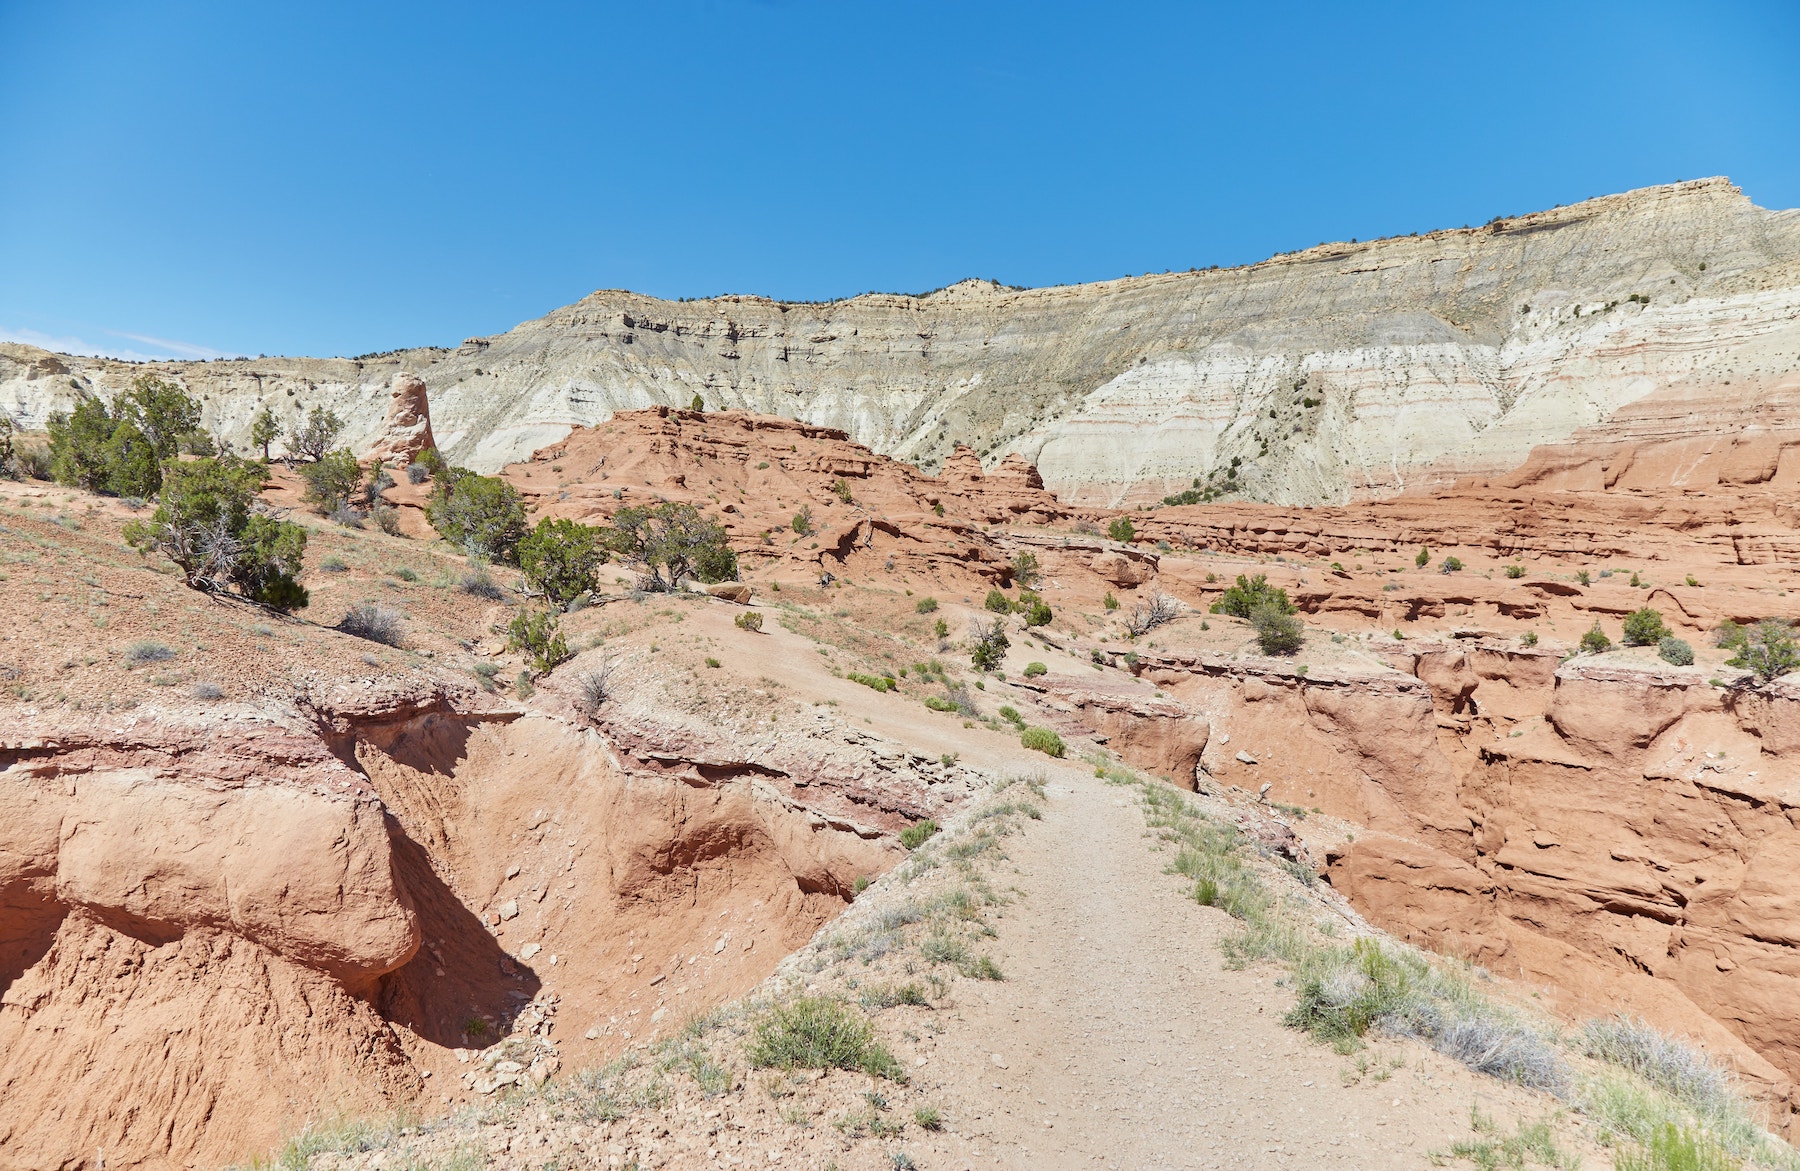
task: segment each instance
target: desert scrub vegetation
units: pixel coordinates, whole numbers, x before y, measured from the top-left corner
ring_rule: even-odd
[[[1768,618],[1747,629],[1736,628],[1734,640],[1724,644],[1732,647],[1736,653],[1726,663],[1731,666],[1750,670],[1758,681],[1768,683],[1800,667],[1800,647],[1796,643],[1792,626],[1786,619]]]
[[[1192,881],[1191,896],[1234,917],[1241,926],[1220,944],[1228,965],[1272,961],[1287,966],[1297,999],[1285,1022],[1348,1055],[1373,1036],[1414,1039],[1480,1073],[1550,1093],[1594,1120],[1622,1168],[1736,1167],[1742,1159],[1773,1168],[1800,1168],[1800,1156],[1765,1131],[1729,1075],[1701,1053],[1634,1020],[1592,1020],[1567,1037],[1554,1026],[1495,1000],[1481,989],[1484,972],[1371,934],[1344,941],[1281,865],[1230,822],[1203,809],[1193,798],[1095,754],[1096,774],[1113,784],[1136,784],[1148,826],[1175,850],[1170,869]],[[1520,1145],[1489,1133],[1476,1138],[1497,1153]],[[1473,1147],[1451,1153],[1489,1166]]]
[[[855,682],[879,692],[885,693],[896,689],[895,681],[885,676],[874,675],[856,672],[848,672],[845,676],[848,680]]]
[[[934,820],[926,819],[909,826],[900,833],[899,839],[903,847],[909,850],[915,850],[930,838],[939,832],[939,826]]]
[[[181,569],[188,587],[220,594],[234,589],[242,598],[278,610],[289,611],[308,605],[308,593],[298,580],[308,538],[305,528],[267,513],[258,498],[266,471],[261,465],[230,457],[203,457],[185,461],[171,460],[156,478],[157,508],[147,520],[131,520],[121,532],[126,542],[144,554],[160,553]]]
[[[786,1004],[774,1005],[757,1025],[746,1051],[752,1067],[859,1070],[872,1076],[903,1081],[904,1071],[888,1049],[875,1039],[873,1027],[865,1016],[838,1000],[823,996],[805,996]]]
[[[485,560],[515,563],[519,544],[528,532],[522,497],[512,486],[499,478],[482,476],[463,468],[445,466],[433,473],[433,488],[425,509],[428,522],[447,541]]]
[[[1297,610],[1284,589],[1269,585],[1265,574],[1258,574],[1252,577],[1240,573],[1233,586],[1229,587],[1210,608],[1211,613],[1249,619],[1253,611],[1262,606],[1271,607],[1284,614],[1295,614]]]
[[[398,648],[402,646],[403,636],[402,620],[397,613],[371,602],[365,601],[352,606],[339,621],[336,628],[346,634]]]
[[[566,612],[572,603],[598,588],[598,569],[610,556],[602,529],[571,520],[544,518],[517,543],[517,560],[527,585]]]
[[[1694,663],[1694,652],[1692,646],[1685,640],[1666,634],[1658,642],[1658,654],[1662,660],[1676,666],[1688,666]]]
[[[1020,734],[1021,745],[1026,749],[1041,752],[1053,757],[1060,758],[1065,755],[1065,745],[1060,736],[1053,730],[1041,727],[1026,727]]]
[[[1181,612],[1180,603],[1159,592],[1153,592],[1149,597],[1133,606],[1125,618],[1125,632],[1129,638],[1135,639],[1178,618]]]
[[[1623,621],[1623,640],[1626,646],[1638,646],[1657,645],[1663,639],[1671,635],[1664,622],[1661,612],[1653,608],[1644,607],[1630,613]]]
[[[554,613],[547,611],[532,612],[522,610],[513,617],[507,628],[508,648],[520,654],[535,673],[544,674],[572,656]]]

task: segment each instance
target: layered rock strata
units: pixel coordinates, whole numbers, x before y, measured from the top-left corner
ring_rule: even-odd
[[[378,439],[394,373],[414,369],[431,388],[439,442],[453,460],[488,472],[620,411],[659,405],[746,409],[838,428],[875,451],[937,468],[964,442],[992,464],[1015,452],[1029,459],[1065,502],[1097,505],[1140,504],[1192,486],[1234,484],[1246,498],[1312,505],[1445,483],[1456,475],[1500,473],[1521,463],[1532,447],[1609,424],[1622,408],[1653,395],[1712,394],[1758,403],[1762,378],[1793,367],[1800,345],[1800,212],[1762,210],[1722,178],[1631,191],[1467,228],[1366,242],[1322,244],[1245,267],[1136,277],[1079,286],[1019,290],[971,280],[922,296],[875,294],[815,305],[733,295],[677,304],[611,290],[454,350],[408,350],[354,359],[264,359],[151,365],[205,398],[208,424],[241,445],[263,404],[295,419],[308,404],[327,403],[351,421],[349,439],[358,451]],[[0,402],[34,426],[81,391],[115,392],[144,368],[0,346]],[[1705,407],[1678,412],[1688,434],[1724,435],[1738,428]]]

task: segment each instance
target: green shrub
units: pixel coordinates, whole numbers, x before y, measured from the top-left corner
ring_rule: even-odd
[[[936,1107],[922,1106],[914,1109],[914,1122],[922,1129],[933,1132],[940,1131],[943,1126],[942,1114]]]
[[[1737,1171],[1742,1165],[1741,1161],[1703,1131],[1693,1130],[1673,1122],[1665,1122],[1654,1132],[1645,1147],[1621,1149],[1614,1157],[1615,1171]]]
[[[1583,586],[1587,586],[1591,584],[1591,577],[1589,571],[1585,570],[1577,571],[1575,576],[1578,583]]]
[[[1734,649],[1742,646],[1747,637],[1744,627],[1733,621],[1725,620],[1713,631],[1713,646],[1723,649]]]
[[[998,617],[987,623],[972,622],[973,646],[971,652],[971,662],[975,669],[984,673],[998,671],[1004,663],[1005,653],[1011,644],[1004,631],[1004,621]]]
[[[801,536],[811,535],[813,529],[809,506],[803,506],[801,510],[792,518],[791,527],[794,532]]]
[[[1239,574],[1235,585],[1227,589],[1210,608],[1210,612],[1248,619],[1258,606],[1270,606],[1284,614],[1293,614],[1298,611],[1283,588],[1270,586],[1264,573],[1252,578]]]
[[[1415,566],[1419,568],[1423,568],[1429,564],[1431,555],[1428,547],[1422,546],[1415,558]]]
[[[1733,657],[1727,660],[1728,665],[1751,670],[1760,681],[1769,682],[1800,667],[1800,648],[1796,644],[1790,623],[1784,619],[1770,618],[1758,623],[1748,631]]]
[[[943,712],[954,712],[960,710],[956,703],[948,699],[937,696],[927,696],[923,702],[931,710]]]
[[[289,446],[294,454],[311,462],[316,462],[326,455],[343,429],[344,423],[333,411],[314,405],[304,424],[295,431]]]
[[[1685,583],[1688,587],[1695,588],[1699,588],[1701,584],[1694,575],[1690,574],[1685,576]]]
[[[390,571],[393,576],[403,581],[411,583],[420,580],[417,571],[408,566],[397,566]]]
[[[1065,745],[1059,735],[1051,729],[1039,727],[1028,727],[1021,732],[1020,741],[1023,748],[1042,752],[1053,757],[1062,758],[1065,754]]]
[[[200,428],[201,405],[178,386],[149,373],[138,377],[129,391],[115,398],[111,409],[97,397],[85,393],[70,413],[56,412],[48,418],[50,471],[57,481],[90,491],[145,498],[157,495],[163,483],[163,465],[183,452],[211,456],[215,446]]]
[[[264,462],[270,461],[270,445],[280,439],[285,432],[285,426],[279,421],[270,407],[265,404],[253,421],[249,438],[252,446],[261,448]]]
[[[1128,543],[1134,540],[1136,535],[1135,527],[1129,517],[1121,516],[1113,519],[1108,525],[1108,535],[1111,540],[1122,543]]]
[[[831,486],[832,493],[843,503],[850,504],[854,502],[852,492],[845,480],[839,477]]]
[[[676,588],[684,578],[694,577],[708,583],[734,579],[737,574],[737,561],[722,525],[701,513],[694,505],[665,502],[655,506],[627,506],[614,513],[612,526],[605,531],[608,546],[626,562],[645,568],[662,588]]]
[[[1012,564],[1014,581],[1022,587],[1035,587],[1041,579],[1042,575],[1040,563],[1036,555],[1029,551],[1021,551],[1015,555]]]
[[[598,569],[609,557],[602,530],[573,520],[544,518],[518,542],[516,559],[527,582],[552,602],[566,610],[572,601],[598,588]]]
[[[1534,631],[1529,631],[1520,636],[1521,644],[1527,647],[1533,647],[1537,646],[1539,639],[1538,634]]]
[[[1285,1023],[1328,1041],[1348,1040],[1362,1037],[1376,1021],[1406,1007],[1415,986],[1428,975],[1425,960],[1410,952],[1392,951],[1367,937],[1357,939],[1347,951],[1323,949],[1303,968],[1298,983],[1298,1003],[1285,1017]]]
[[[353,453],[341,449],[324,453],[317,461],[303,466],[299,473],[307,485],[305,499],[322,515],[328,515],[351,501],[361,487],[363,480],[362,468]]]
[[[984,602],[984,608],[989,611],[1001,614],[1011,613],[1012,607],[1012,602],[1002,590],[996,588],[989,591]]]
[[[433,489],[426,506],[426,519],[446,540],[485,560],[516,564],[517,547],[528,531],[522,500],[518,492],[502,479],[477,475],[464,469],[447,467],[434,477]]]
[[[1580,648],[1583,653],[1597,654],[1610,650],[1612,643],[1610,639],[1603,631],[1597,619],[1594,624],[1582,637],[1580,641]]]
[[[414,458],[412,465],[421,468],[428,476],[436,477],[449,468],[447,462],[435,447],[428,447],[419,452]]]
[[[1464,567],[1463,562],[1458,558],[1454,556],[1445,557],[1441,564],[1441,571],[1446,574],[1460,572]]]
[[[717,669],[722,667],[721,661],[715,657],[707,656],[704,660],[706,666],[710,669]]]
[[[894,689],[895,685],[892,680],[885,677],[852,672],[847,674],[846,678],[880,692],[886,693]]]
[[[546,673],[571,656],[554,613],[549,611],[521,611],[512,618],[507,628],[509,649],[521,654],[532,669],[539,674]]]
[[[1634,611],[1625,618],[1623,625],[1623,640],[1626,646],[1655,645],[1670,634],[1659,611],[1653,608],[1646,607]]]
[[[1263,653],[1270,655],[1290,655],[1296,653],[1303,644],[1304,635],[1302,624],[1291,612],[1272,602],[1264,602],[1251,609],[1249,620]]]
[[[764,620],[762,612],[755,610],[749,610],[737,616],[734,620],[736,626],[740,629],[751,632],[761,632]]]
[[[1107,591],[1102,599],[1104,608],[1109,612],[1116,611],[1120,605],[1118,598],[1111,591]]]
[[[1023,675],[1028,678],[1038,677],[1047,674],[1047,667],[1043,662],[1036,661],[1027,664],[1023,671]]]
[[[1505,576],[1510,579],[1518,579],[1523,577],[1526,571],[1524,566],[1515,564],[1507,566],[1505,570]]]
[[[822,996],[808,996],[774,1008],[758,1023],[746,1052],[753,1067],[859,1070],[872,1076],[902,1081],[904,1074],[894,1056],[876,1040],[870,1021],[839,1001]]]
[[[1682,666],[1692,665],[1694,661],[1693,647],[1686,641],[1671,635],[1666,635],[1659,640],[1658,653],[1662,660],[1673,665]]]
[[[899,839],[903,847],[910,851],[916,849],[939,832],[940,828],[934,820],[926,819],[911,825],[901,832]]]
[[[965,963],[961,968],[964,975],[974,979],[993,981],[1000,981],[1004,979],[1002,971],[991,957],[983,955]]]
[[[148,520],[128,522],[122,533],[126,541],[141,551],[162,553],[182,569],[188,587],[218,592],[233,588],[245,599],[283,611],[307,606],[308,592],[298,583],[308,536],[304,528],[257,511],[264,471],[259,465],[233,457],[204,457],[188,461],[171,461],[164,469],[156,510]]]
[[[1039,599],[1031,602],[1025,613],[1025,621],[1028,628],[1047,626],[1053,620],[1053,611],[1048,604]]]
[[[1024,721],[1020,712],[1010,705],[1002,705],[998,712],[999,717],[1023,729]]]
[[[928,614],[937,611],[939,603],[935,597],[923,597],[918,600],[915,607],[916,612],[920,614]]]

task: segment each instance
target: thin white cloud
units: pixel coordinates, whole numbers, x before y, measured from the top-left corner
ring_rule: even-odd
[[[103,331],[108,335],[142,343],[151,348],[142,350],[114,344],[95,343],[79,337],[51,335],[27,328],[11,328],[0,324],[0,341],[20,343],[59,353],[83,356],[105,357],[131,361],[216,358],[237,356],[231,353],[193,344],[112,330]]]
[[[118,331],[107,330],[107,333],[152,346],[175,357],[195,360],[234,357],[241,356],[233,353],[195,344]]]

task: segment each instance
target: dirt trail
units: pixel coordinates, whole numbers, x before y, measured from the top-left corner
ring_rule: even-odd
[[[1293,998],[1274,967],[1232,972],[1222,965],[1217,940],[1232,929],[1226,915],[1184,898],[1184,880],[1164,872],[1168,855],[1149,840],[1134,792],[1061,768],[1051,779],[1046,819],[1007,846],[1017,872],[1003,866],[992,879],[1020,896],[1001,919],[993,950],[1006,981],[961,987],[961,1003],[939,1037],[925,1039],[918,1081],[936,1085],[948,1119],[976,1156],[953,1165],[1019,1168],[1256,1167],[1411,1168],[1429,1166],[1428,1153],[1470,1136],[1471,1105],[1506,1122],[1536,1120],[1555,1109],[1552,1100],[1486,1080],[1419,1046],[1384,1043],[1364,1054],[1384,1068],[1402,1062],[1386,1080],[1343,1084],[1352,1063],[1280,1023]],[[942,1152],[920,1158],[921,1167],[947,1166]],[[1608,1163],[1590,1150],[1583,1166]]]

